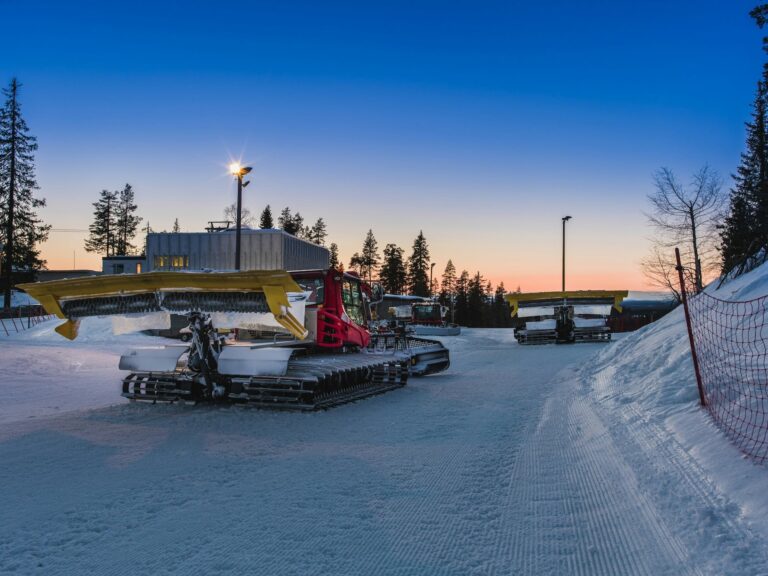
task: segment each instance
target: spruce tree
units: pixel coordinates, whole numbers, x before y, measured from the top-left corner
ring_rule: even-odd
[[[349,269],[359,275],[363,276],[362,272],[363,264],[363,257],[356,251],[350,259],[349,265]]]
[[[294,218],[289,207],[285,207],[278,218],[278,228],[292,235],[296,235],[297,230],[295,227]]]
[[[177,233],[181,232],[181,230],[178,218],[176,218],[173,225],[172,230],[173,233]]]
[[[117,229],[117,239],[115,250],[115,255],[126,255],[134,253],[136,248],[132,242],[142,218],[135,214],[138,208],[135,202],[135,196],[132,188],[130,184],[126,184],[124,188],[119,193],[118,197],[116,217]]]
[[[292,234],[297,237],[307,239],[307,229],[304,225],[304,218],[297,211],[293,218],[292,226],[293,230]]]
[[[756,239],[753,232],[754,224],[754,210],[745,195],[740,193],[736,190],[731,191],[729,211],[725,218],[720,233],[722,241],[721,251],[722,259],[722,270],[724,274],[736,269],[737,274],[743,271],[739,269],[756,247]]]
[[[494,320],[493,325],[497,327],[505,328],[511,325],[510,309],[505,297],[506,292],[503,281],[499,283],[494,293],[493,304],[493,313],[492,315]]]
[[[487,327],[496,325],[493,313],[493,303],[494,293],[492,283],[488,280],[484,292],[485,296],[483,306],[483,316],[482,325]]]
[[[759,28],[763,28],[768,22],[768,4],[760,4],[748,13],[755,21]],[[763,37],[762,42],[764,52],[768,53],[768,37]],[[768,78],[768,61],[763,66],[763,74],[764,78]]]
[[[468,326],[473,327],[479,327],[483,325],[484,308],[486,300],[485,295],[485,289],[484,280],[478,271],[476,275],[469,280],[467,292]]]
[[[439,299],[442,305],[450,306],[452,303],[455,287],[456,279],[456,269],[451,260],[449,258],[442,276]]]
[[[7,89],[3,90],[6,100],[0,111],[0,242],[3,246],[3,262],[6,281],[4,293],[4,307],[9,308],[11,304],[11,292],[14,270],[21,269],[32,272],[45,268],[45,261],[40,258],[39,244],[47,239],[50,229],[37,215],[37,209],[45,206],[45,199],[35,198],[33,193],[38,187],[35,176],[34,153],[37,149],[36,138],[30,135],[28,127],[22,116],[18,96],[20,85],[14,77]]]
[[[94,204],[93,221],[89,227],[89,236],[85,242],[85,251],[99,253],[107,257],[115,255],[117,242],[117,215],[118,193],[102,189],[99,199]]]
[[[404,250],[393,243],[387,244],[383,252],[384,260],[379,274],[379,278],[386,293],[393,294],[402,294],[405,290],[407,278],[407,272],[404,257]]]
[[[339,265],[340,263],[339,258],[338,247],[336,243],[331,243],[329,249],[330,253],[329,264],[331,268],[335,269],[339,269]]]
[[[422,230],[414,241],[411,257],[410,255],[408,262],[408,287],[411,294],[426,297],[430,295],[429,276],[429,269],[430,257],[427,243]]]
[[[728,214],[720,226],[722,269],[726,273],[737,267],[737,274],[746,271],[745,265],[750,257],[762,251],[763,257],[768,256],[768,143],[766,115],[768,108],[767,96],[768,88],[768,62],[764,62],[762,79],[758,84],[752,114],[752,121],[746,124],[747,130],[746,151],[741,154],[740,164],[734,177],[735,185],[731,190]],[[768,23],[768,4],[760,4],[749,13],[761,29]],[[768,54],[768,37],[763,37],[763,50]]]
[[[740,163],[733,177],[735,185],[731,190],[728,214],[720,227],[722,264],[723,272],[727,272],[747,259],[752,253],[760,248],[761,225],[758,215],[758,203],[761,189],[765,187],[768,176],[768,140],[766,136],[766,86],[764,82],[759,82],[753,104],[752,121],[747,123],[746,151],[741,154]]]
[[[469,286],[469,273],[464,269],[455,284],[455,322],[464,326],[469,326],[468,288]]]
[[[260,219],[260,229],[270,229],[274,227],[274,224],[270,205],[267,205],[261,214]]]
[[[361,259],[360,264],[361,270],[361,274],[370,282],[380,263],[380,257],[378,253],[378,245],[371,229],[369,229],[363,244],[362,252],[360,255]]]
[[[327,231],[326,224],[321,216],[314,224],[309,231],[307,239],[314,243],[318,245],[325,246],[325,241],[327,237]]]

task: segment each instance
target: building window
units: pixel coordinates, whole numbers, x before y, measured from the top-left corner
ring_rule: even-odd
[[[155,256],[154,259],[154,268],[157,269],[161,269],[167,267],[168,263],[168,257],[166,256]]]
[[[120,274],[124,273],[124,265],[122,264],[113,264],[112,268],[113,268],[112,272],[114,273],[112,274]]]
[[[172,269],[187,269],[189,262],[189,256],[184,256],[176,255],[170,257],[170,265]]]
[[[136,265],[136,273],[139,274],[142,272],[142,263],[140,262],[139,261]]]

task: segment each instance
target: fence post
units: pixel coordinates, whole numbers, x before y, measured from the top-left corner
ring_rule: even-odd
[[[703,387],[695,344],[690,315],[684,278],[679,249],[675,247],[676,263],[676,270],[678,270],[681,293],[690,345],[699,394],[701,406],[706,406],[706,402]]]

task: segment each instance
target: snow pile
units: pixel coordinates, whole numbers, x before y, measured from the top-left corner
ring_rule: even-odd
[[[599,354],[592,365],[584,369],[582,376],[602,403],[619,416],[619,426],[631,427],[640,419],[646,427],[655,427],[666,432],[682,449],[696,460],[722,492],[727,493],[739,504],[745,515],[768,535],[768,493],[763,489],[767,470],[745,458],[717,427],[707,411],[700,408],[683,307],[679,306],[662,319],[618,340]],[[719,286],[715,281],[706,291],[719,299],[739,301],[751,299],[768,294],[768,263],[741,277]]]
[[[16,290],[12,290],[11,297],[11,307],[28,306],[39,305],[38,301],[27,294]]]
[[[115,334],[112,318],[106,317],[89,317],[81,320],[77,338],[73,342],[54,331],[57,327],[66,321],[59,318],[52,318],[19,333],[11,332],[8,336],[0,330],[0,342],[7,340],[13,340],[26,344],[52,345],[70,347],[79,347],[84,344],[103,345],[110,346],[128,344],[155,345],[159,343],[164,344],[179,341],[164,338],[160,338],[139,332],[134,332],[127,334]]]

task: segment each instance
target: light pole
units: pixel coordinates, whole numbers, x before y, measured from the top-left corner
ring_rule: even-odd
[[[566,222],[570,220],[572,216],[566,216],[562,218],[563,227],[562,240],[562,291],[565,292],[565,232]]]
[[[242,200],[242,189],[247,186],[249,182],[243,182],[243,177],[252,170],[252,168],[242,166],[238,163],[231,163],[229,172],[237,178],[238,190],[237,201],[236,224],[236,237],[235,260],[235,270],[239,271],[241,260],[241,222]]]
[[[433,270],[435,266],[436,263],[432,262],[430,268],[430,274],[429,293],[431,298],[433,294],[433,283],[432,285]]]

